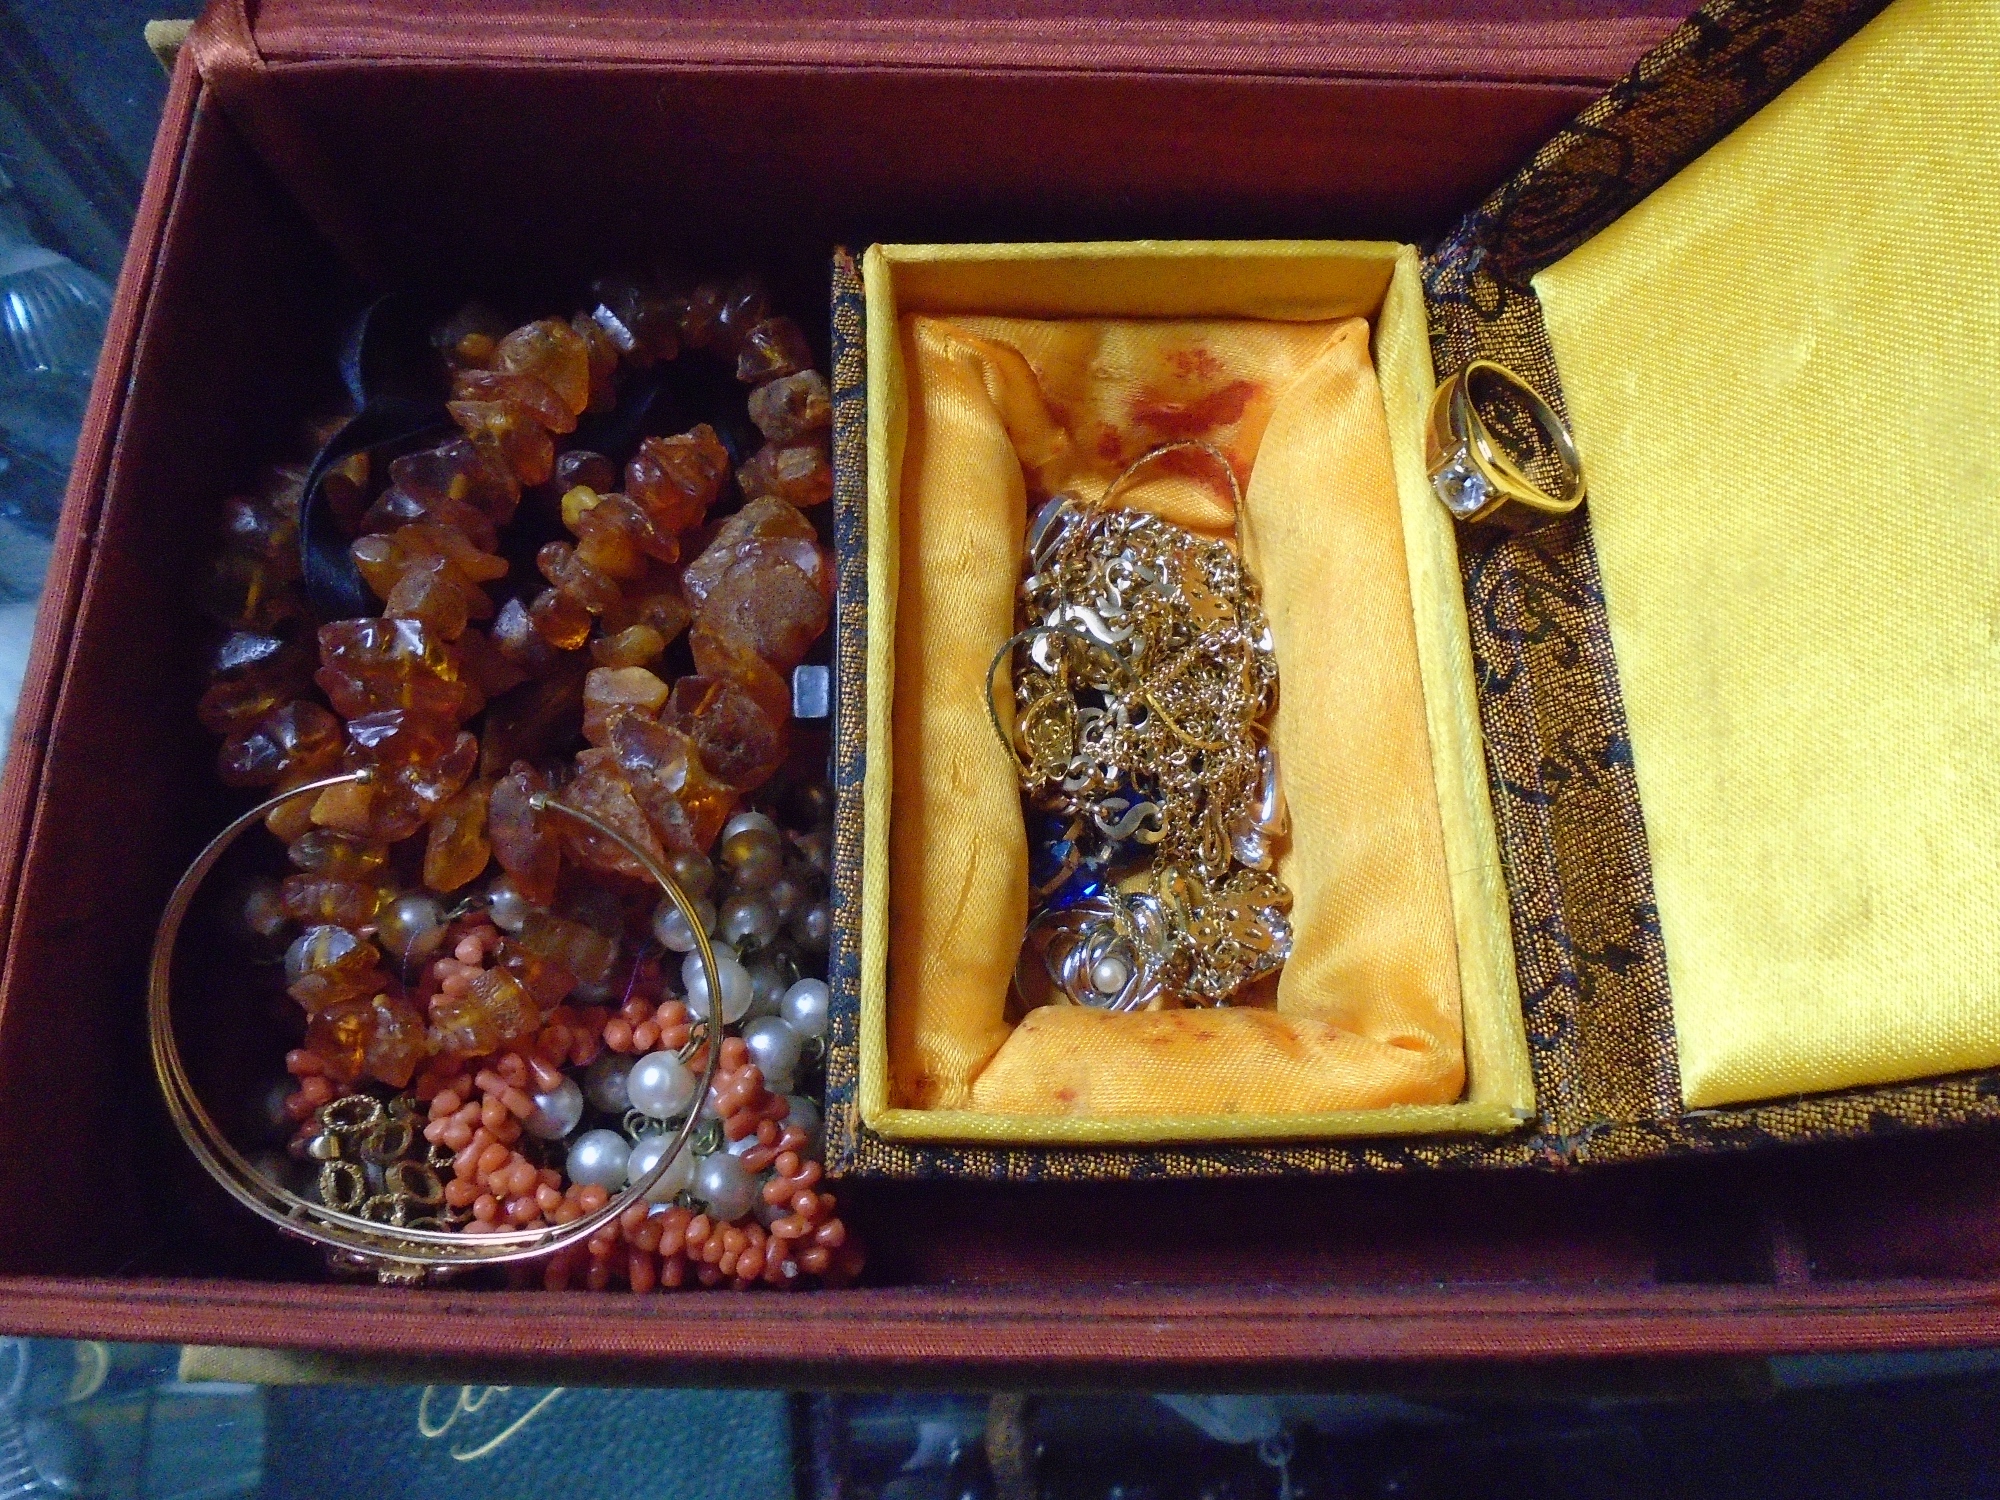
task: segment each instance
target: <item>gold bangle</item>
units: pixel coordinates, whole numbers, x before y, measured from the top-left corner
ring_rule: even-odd
[[[1476,358],[1442,383],[1433,397],[1427,426],[1426,463],[1433,489],[1452,516],[1464,523],[1495,526],[1514,533],[1534,529],[1573,512],[1587,491],[1580,457],[1566,425],[1542,397],[1519,375],[1494,361]],[[1505,447],[1479,405],[1474,383],[1494,385],[1528,416],[1546,440],[1547,453],[1560,473],[1553,493],[1531,478],[1529,460]]]
[[[238,838],[272,811],[297,798],[370,778],[367,770],[328,777],[283,792],[246,811],[221,831],[194,859],[173,890],[157,929],[149,967],[147,1010],[151,1055],[169,1113],[192,1154],[237,1202],[286,1233],[321,1247],[339,1268],[372,1273],[385,1282],[409,1284],[444,1280],[461,1269],[536,1259],[582,1243],[640,1201],[691,1142],[701,1117],[697,1104],[651,1171],[597,1211],[567,1225],[470,1235],[441,1228],[394,1225],[298,1197],[263,1175],[225,1136],[198,1097],[183,1064],[173,1026],[171,983],[174,954],[181,928],[203,881]],[[711,996],[710,1018],[700,1022],[710,1044],[696,1100],[705,1099],[716,1075],[721,1051],[722,982],[715,955],[691,899],[660,863],[607,823],[541,793],[530,800],[537,811],[557,813],[614,842],[646,869],[689,924]]]

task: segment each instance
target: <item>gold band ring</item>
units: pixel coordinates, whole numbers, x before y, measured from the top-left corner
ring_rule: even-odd
[[[1433,398],[1427,432],[1426,465],[1435,493],[1454,517],[1469,524],[1493,525],[1512,532],[1527,531],[1570,514],[1585,497],[1585,481],[1580,458],[1568,428],[1544,399],[1519,375],[1492,360],[1475,359],[1442,383]],[[1497,399],[1525,414],[1545,439],[1545,463],[1552,463],[1560,475],[1553,488],[1545,488],[1530,475],[1533,457],[1508,450],[1480,405]]]

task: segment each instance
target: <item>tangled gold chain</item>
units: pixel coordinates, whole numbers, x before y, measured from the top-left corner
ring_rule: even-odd
[[[1169,991],[1195,1003],[1218,1003],[1282,962],[1290,947],[1289,892],[1270,872],[1270,841],[1284,831],[1275,765],[1262,728],[1275,703],[1278,666],[1255,584],[1232,549],[1142,511],[1058,499],[1037,519],[1020,596],[1023,627],[994,662],[1011,658],[1016,750],[1027,803],[1062,820],[1068,864],[1035,894],[1052,902],[1038,920],[1044,927],[1098,924],[1060,952],[1113,957],[1142,985],[1079,990],[1074,973],[1058,984],[1074,1000],[1126,1009]],[[1151,849],[1141,912],[1107,883],[1132,861],[1131,845]],[[1066,915],[1058,892],[1084,864],[1106,873],[1077,918]]]

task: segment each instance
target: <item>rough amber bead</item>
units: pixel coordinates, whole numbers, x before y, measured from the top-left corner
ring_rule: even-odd
[[[622,835],[656,863],[665,857],[658,838],[639,806],[628,780],[614,753],[605,748],[582,751],[576,758],[578,774],[560,793],[562,803],[590,815]],[[640,881],[652,879],[646,866],[621,845],[573,819],[558,819],[567,852],[580,863],[594,869]],[[584,979],[589,975],[573,968]]]
[[[323,1064],[328,1075],[343,1085],[351,1085],[364,1077],[375,1020],[374,1008],[368,999],[349,999],[332,1003],[315,1012],[308,1023],[304,1039],[305,1047]]]
[[[541,1026],[541,1013],[524,986],[503,968],[487,968],[472,978],[465,994],[441,992],[430,1001],[431,1044],[439,1051],[456,1056],[480,1056],[493,1052],[506,1043],[532,1034]]]
[[[200,606],[217,622],[233,630],[267,631],[303,612],[297,591],[288,586],[288,580],[259,558],[236,552],[224,552],[213,559],[204,575],[199,591]]]
[[[595,414],[609,412],[616,405],[616,384],[619,366],[619,350],[607,332],[587,314],[581,313],[572,318],[571,325],[586,345],[589,373],[589,398],[587,410]],[[605,487],[616,481],[609,480]]]
[[[788,317],[779,316],[765,319],[747,331],[738,355],[736,373],[739,381],[756,386],[809,369],[813,362],[812,352],[804,334],[796,322]]]
[[[493,606],[483,592],[460,581],[450,563],[442,559],[431,559],[405,569],[385,598],[383,612],[387,617],[412,619],[422,622],[443,641],[458,641],[465,633],[474,613],[473,599],[477,598],[482,616],[490,616]]]
[[[377,892],[373,886],[335,877],[311,874],[288,876],[280,885],[280,901],[285,914],[294,921],[310,925],[332,925],[344,928],[358,928],[372,919],[377,905]]]
[[[589,925],[544,911],[530,911],[514,942],[522,951],[561,966],[581,983],[601,984],[609,981],[617,967],[618,943]]]
[[[351,881],[367,881],[384,867],[388,853],[383,847],[355,840],[329,830],[312,829],[288,846],[288,858],[295,867],[305,873]]]
[[[625,278],[606,278],[593,285],[594,306],[591,316],[625,358],[637,368],[645,368],[657,361],[674,359],[679,352],[680,310],[675,302],[650,286]]]
[[[595,668],[586,675],[583,692],[583,734],[594,746],[606,744],[608,723],[615,716],[635,712],[647,717],[656,717],[669,699],[669,687],[661,678],[641,666],[617,668]]]
[[[544,636],[527,606],[518,599],[510,599],[501,608],[492,626],[491,639],[495,648],[520,671],[530,676],[542,676],[561,660],[559,653]],[[584,629],[587,638],[589,624],[586,615]]]
[[[728,357],[736,357],[750,332],[770,316],[770,299],[761,279],[752,273],[745,273],[728,284],[723,290],[720,310],[716,318],[713,345]]]
[[[376,995],[371,1003],[372,1025],[363,1058],[363,1068],[368,1076],[394,1088],[406,1088],[418,1067],[432,1054],[425,1021],[412,1004],[387,994]]]
[[[734,564],[709,593],[697,616],[707,632],[735,638],[756,653],[779,674],[790,673],[826,628],[830,614],[829,601],[816,583],[787,559],[758,549]]]
[[[348,769],[405,765],[434,761],[448,751],[457,732],[453,722],[394,707],[352,717],[346,725],[348,746],[344,759]]]
[[[607,612],[604,621],[607,631],[623,630],[636,625],[648,626],[669,644],[679,636],[692,618],[692,611],[683,597],[675,580],[672,585],[655,590],[628,595],[619,610]]]
[[[515,401],[505,399],[494,401],[450,401],[446,409],[473,445],[500,461],[523,487],[544,483],[552,473],[555,454],[552,436],[527,407]]]
[[[498,313],[483,303],[469,300],[431,331],[432,345],[450,368],[481,368],[491,362],[507,325]]]
[[[362,517],[360,528],[363,533],[392,532],[414,523],[429,522],[459,532],[480,553],[495,554],[498,548],[498,529],[491,516],[483,509],[448,495],[432,494],[424,497],[393,486],[382,492]]]
[[[614,493],[598,496],[594,505],[580,509],[573,531],[579,538],[576,555],[603,573],[621,580],[635,580],[646,573],[649,559],[669,563],[678,559],[680,550],[678,536],[658,531],[644,511],[626,496]]]
[[[593,660],[600,666],[614,668],[643,666],[656,660],[665,650],[667,642],[657,629],[644,623],[632,625],[614,634],[591,642],[590,649]]]
[[[566,434],[575,429],[576,418],[561,397],[542,381],[530,375],[492,369],[460,371],[454,378],[451,392],[454,402],[511,402],[525,409],[539,425],[551,433]]]
[[[457,438],[435,447],[393,460],[389,470],[392,485],[423,502],[435,497],[451,498],[487,512],[496,525],[507,525],[519,500],[520,483],[511,470],[494,455],[465,438]]]
[[[617,582],[580,558],[572,545],[558,541],[552,541],[539,548],[536,557],[538,569],[552,586],[591,614],[597,615],[616,605],[621,597]]]
[[[753,499],[724,522],[706,548],[686,567],[681,584],[686,598],[697,609],[724,573],[738,562],[765,552],[780,556],[813,579],[830,601],[833,596],[833,572],[814,526],[794,506],[775,497],[765,496]]]
[[[531,798],[548,792],[547,778],[524,762],[517,762],[496,783],[489,799],[488,834],[494,856],[507,872],[524,898],[533,905],[545,905],[554,898],[561,862],[561,842],[549,824],[551,816],[532,807]]]
[[[802,509],[825,502],[832,497],[834,478],[829,452],[823,443],[810,442],[785,448],[767,444],[742,465],[737,475],[745,497],[774,496]]]
[[[687,296],[681,309],[680,326],[682,342],[689,348],[705,348],[714,343],[725,302],[725,291],[719,283],[706,282],[696,286]]]
[[[338,712],[349,718],[383,709],[407,708],[429,717],[457,720],[465,715],[468,702],[467,688],[460,680],[457,660],[447,645],[419,621],[371,617],[330,622],[319,629],[318,638],[322,665],[314,678]]]
[[[300,576],[301,563],[296,513],[285,514],[267,501],[252,496],[236,496],[225,502],[222,528],[226,548],[259,559],[279,580],[290,581]]]
[[[830,428],[832,417],[830,392],[824,379],[817,371],[807,370],[769,382],[751,392],[748,401],[749,416],[770,443],[781,446],[797,444],[809,434]]]
[[[227,785],[256,786],[273,784],[290,775],[304,781],[332,772],[339,758],[339,725],[332,715],[316,704],[302,700],[283,705],[270,713],[252,730],[225,741],[218,758],[218,774]]]
[[[565,493],[573,488],[582,487],[597,493],[613,491],[618,485],[619,471],[609,458],[600,453],[580,448],[573,448],[564,452],[557,461],[553,477],[557,491]]]
[[[633,714],[612,721],[608,746],[626,775],[632,794],[665,846],[676,853],[706,853],[738,803],[736,792],[710,775],[702,764],[698,746],[683,731]]]
[[[374,945],[343,926],[323,925],[306,930],[287,953],[288,993],[311,1013],[333,1004],[369,996],[385,987],[387,980],[380,967],[380,954]]]
[[[258,675],[214,682],[205,690],[197,705],[197,718],[213,734],[232,735],[252,730],[270,713],[297,694],[282,684],[272,683]]]
[[[567,410],[570,426],[554,430],[567,431],[574,427],[574,420],[589,404],[591,384],[590,355],[587,343],[568,322],[551,318],[528,323],[505,335],[496,351],[495,368],[508,374],[536,380],[553,393]]]
[[[564,592],[552,587],[539,594],[527,612],[537,633],[552,647],[559,651],[571,651],[581,648],[590,635],[592,616],[581,604]]]
[[[566,999],[577,984],[577,978],[559,963],[529,951],[511,938],[502,942],[498,951],[500,966],[516,979],[544,1012],[552,1010]]]
[[[210,656],[210,670],[217,678],[234,681],[250,678],[267,681],[296,680],[301,687],[310,679],[310,663],[301,647],[281,636],[264,632],[239,631],[228,634]],[[223,727],[209,724],[205,716],[202,722],[216,732],[223,732]]]
[[[423,877],[426,887],[441,893],[457,890],[484,873],[491,859],[491,847],[487,835],[487,815],[491,784],[475,781],[441,804],[431,823],[424,857]]]
[[[728,453],[711,427],[704,424],[678,436],[647,438],[626,468],[626,493],[636,501],[662,535],[674,535],[700,524],[717,497],[729,471]]]
[[[782,724],[776,724],[744,689],[729,680],[696,675],[681,678],[675,684],[661,721],[682,731],[695,743],[703,766],[719,781],[746,793],[764,784],[783,765],[789,748]]]
[[[720,633],[699,619],[689,632],[689,643],[698,673],[732,681],[754,699],[774,724],[784,724],[790,717],[791,694],[787,682],[747,644],[737,637]]]

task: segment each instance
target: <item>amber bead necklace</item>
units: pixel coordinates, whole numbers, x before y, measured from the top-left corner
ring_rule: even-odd
[[[198,880],[233,836],[261,821],[285,843],[294,874],[253,888],[241,914],[254,939],[282,954],[287,993],[305,1013],[303,1041],[288,1055],[287,1152],[237,1197],[294,1225],[373,1226],[399,1268],[539,1256],[549,1285],[788,1284],[857,1273],[860,1254],[819,1183],[817,1107],[792,1089],[825,1041],[830,792],[816,776],[774,797],[790,755],[790,676],[828,625],[832,562],[804,510],[831,497],[830,397],[801,330],[749,279],[672,295],[638,281],[600,282],[588,312],[508,328],[474,307],[444,321],[431,340],[449,381],[450,440],[388,461],[368,447],[271,473],[256,493],[230,501],[206,603],[227,628],[199,715],[222,739],[222,780],[273,794],[218,839],[177,891],[155,960],[155,1047],[177,1120],[204,1163],[226,1180],[259,1170],[224,1140],[184,1082],[167,1003],[173,940]],[[621,470],[612,455],[559,442],[620,407],[620,386],[695,348],[730,362],[763,445],[737,462],[713,425],[641,440]],[[307,562],[327,517],[382,613],[318,623]],[[488,591],[513,572],[504,544],[526,496],[567,534],[532,554],[545,588],[496,600]],[[442,1253],[448,1237],[490,1242],[492,1253]],[[663,677],[670,655],[694,670]]]

